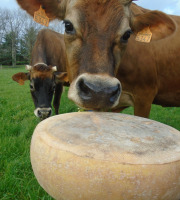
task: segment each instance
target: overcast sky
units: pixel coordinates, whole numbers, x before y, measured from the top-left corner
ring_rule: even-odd
[[[169,14],[180,15],[180,0],[139,0],[135,2],[145,8],[147,8],[155,10],[155,9],[160,10]],[[17,6],[16,0],[1,0],[0,7],[1,8],[8,8],[13,9],[18,8],[18,4]]]

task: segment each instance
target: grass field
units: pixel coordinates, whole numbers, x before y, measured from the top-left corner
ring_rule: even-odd
[[[39,121],[33,114],[34,106],[30,96],[29,85],[29,81],[23,86],[18,85],[16,82],[12,81],[11,76],[15,73],[22,71],[25,71],[23,66],[23,68],[8,69],[0,69],[0,200],[7,200],[48,200],[52,199],[39,185],[36,180],[32,171],[30,162],[29,153],[30,142],[33,131]],[[173,127],[180,130],[180,108],[163,108],[159,106],[155,106],[153,105],[150,117],[152,119],[164,123]],[[73,112],[77,111],[77,107],[71,102],[67,98],[67,92],[68,88],[66,88],[61,100],[61,106],[60,113]],[[132,114],[134,109],[130,108],[126,110],[123,113]]]

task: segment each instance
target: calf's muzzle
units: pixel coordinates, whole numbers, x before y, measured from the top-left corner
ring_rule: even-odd
[[[34,114],[42,120],[47,118],[51,116],[52,112],[52,109],[50,108],[37,108],[34,112]]]

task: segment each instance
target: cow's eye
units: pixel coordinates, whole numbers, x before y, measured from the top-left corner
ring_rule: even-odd
[[[36,90],[35,89],[33,84],[30,84],[30,90],[32,91]]]
[[[74,34],[75,32],[73,25],[70,21],[66,20],[64,20],[65,28],[65,32],[68,34]]]
[[[132,33],[132,30],[128,30],[128,32],[127,30],[121,38],[121,42],[126,43],[130,37]]]

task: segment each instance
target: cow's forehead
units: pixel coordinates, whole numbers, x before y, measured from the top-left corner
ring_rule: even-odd
[[[32,80],[33,79],[37,79],[35,78],[44,79],[42,80],[47,79],[52,79],[53,78],[53,74],[52,70],[48,71],[41,71],[35,70],[31,70],[30,75]]]
[[[77,0],[71,2],[68,7],[65,19],[66,19],[70,20],[73,24],[77,32],[80,32],[80,34],[83,32],[94,33],[98,32],[98,33],[102,32],[106,33],[120,31],[118,30],[122,29],[122,33],[128,29],[129,25],[129,19],[130,15],[129,8],[130,7],[122,5],[119,0]]]

